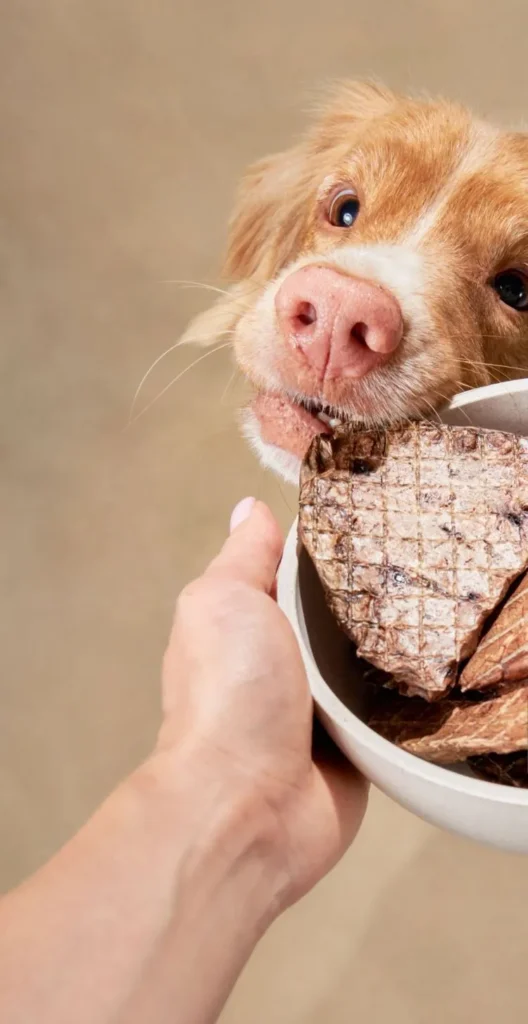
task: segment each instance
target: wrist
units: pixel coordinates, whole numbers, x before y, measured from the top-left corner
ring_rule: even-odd
[[[244,927],[252,929],[256,937],[263,933],[285,904],[289,878],[280,857],[280,827],[272,811],[229,765],[212,763],[207,753],[196,750],[174,752],[161,750],[156,752],[133,776],[133,787],[148,807],[149,819],[157,821],[164,835],[164,839],[174,850],[174,867],[180,892],[192,891],[195,880],[208,904],[229,891],[232,906],[239,907],[244,916]]]
[[[161,890],[163,897],[158,902],[155,953],[130,1006],[127,1022],[173,1019],[174,1007],[180,1005],[182,1022],[215,1021],[231,988],[260,937],[280,910],[283,881],[274,867],[272,852],[275,845],[261,814],[254,809],[234,781],[227,779],[224,773],[214,772],[204,756],[158,751],[125,782],[126,802],[131,801],[143,832],[148,834],[147,852],[141,854],[147,892],[147,902],[151,902],[150,889]]]

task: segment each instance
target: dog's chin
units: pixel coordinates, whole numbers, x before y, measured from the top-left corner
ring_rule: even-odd
[[[255,412],[251,407],[244,409],[241,420],[242,432],[254,452],[263,466],[271,470],[287,482],[294,485],[298,484],[302,458],[288,450],[263,439],[260,422]]]
[[[252,401],[244,410],[241,417],[242,432],[263,466],[275,472],[289,483],[298,484],[301,464],[314,438],[321,434],[332,434],[335,428],[347,422],[370,427],[387,425],[423,415],[418,408],[402,414],[398,409],[392,416],[386,405],[383,415],[356,411],[353,416],[348,412],[335,416],[336,410],[311,399],[292,400],[285,391],[281,394],[257,390]]]
[[[263,389],[253,380],[253,399],[242,415],[242,430],[262,465],[274,471],[289,483],[297,484],[302,461],[315,437],[322,434],[332,434],[336,428],[346,423],[368,428],[383,427],[417,418],[430,416],[435,407],[428,399],[406,380],[400,381],[394,377],[392,391],[388,382],[382,387],[363,387],[355,388],[353,396],[346,394],[346,406],[337,389],[321,398],[298,392],[294,394],[283,386],[274,390]],[[447,400],[456,390],[447,382],[441,397]]]
[[[342,421],[330,417],[322,405],[317,405],[312,401],[304,403],[293,401],[284,395],[259,392],[245,411],[242,418],[242,431],[263,465],[277,473],[290,483],[298,483],[301,462],[314,437],[322,433],[331,433],[333,428]]]

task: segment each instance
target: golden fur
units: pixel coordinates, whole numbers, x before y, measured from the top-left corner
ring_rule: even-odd
[[[503,305],[490,283],[498,272],[509,268],[528,271],[528,137],[520,133],[500,131],[481,122],[455,103],[404,98],[376,85],[343,83],[328,97],[305,136],[291,150],[266,158],[250,168],[242,181],[230,226],[224,271],[232,291],[191,325],[186,336],[201,343],[215,342],[222,333],[232,330],[237,361],[257,390],[308,406],[312,400],[342,417],[376,421],[427,414],[462,389],[528,373],[528,314]],[[369,277],[394,290],[402,307],[405,325],[403,343],[388,364],[361,382],[330,382],[316,393],[291,357],[275,326],[272,300],[278,285],[292,269],[313,262],[334,267],[342,272]],[[340,186],[353,185],[361,204],[359,219],[349,231],[331,226],[325,217],[329,196]]]

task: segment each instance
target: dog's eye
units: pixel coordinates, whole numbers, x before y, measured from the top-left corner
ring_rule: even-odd
[[[352,189],[344,189],[337,194],[333,199],[330,205],[328,213],[328,219],[331,224],[337,227],[344,228],[350,228],[355,221],[359,213],[360,205],[359,201],[355,193]]]
[[[528,310],[528,277],[520,271],[516,270],[507,270],[498,274],[493,280],[492,285],[502,302],[514,309],[520,311],[524,311]]]

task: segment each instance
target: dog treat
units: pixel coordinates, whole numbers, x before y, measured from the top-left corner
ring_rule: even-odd
[[[522,751],[504,755],[488,754],[490,755],[469,758],[468,763],[472,770],[479,776],[489,781],[522,788],[528,788],[528,749]]]
[[[475,653],[461,674],[460,685],[462,690],[480,690],[501,685],[507,685],[528,677],[528,573],[523,578],[507,602],[488,632],[481,641]]]
[[[446,699],[440,702],[431,703],[418,698],[405,697],[380,691],[376,704],[367,723],[384,737],[411,753],[439,764],[449,764],[481,755],[496,754],[508,754],[526,749],[528,742],[528,686],[522,685],[518,689],[479,701],[467,699]]]
[[[357,646],[358,655],[391,675],[401,692],[436,701],[454,684],[462,660],[474,653],[484,622],[528,564],[528,439],[472,427],[451,427],[422,422],[384,431],[338,428],[332,437],[323,434],[315,438],[302,465],[300,501],[300,536],[319,573],[330,607],[342,628]]]

